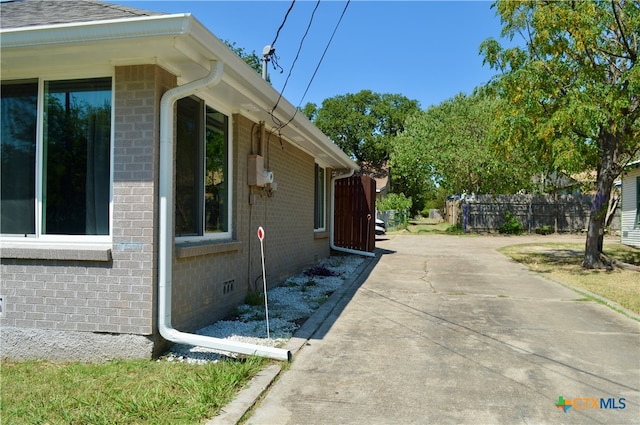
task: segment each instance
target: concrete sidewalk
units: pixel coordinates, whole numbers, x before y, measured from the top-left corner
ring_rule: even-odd
[[[533,240],[501,237],[396,236],[376,244],[382,253],[372,268],[338,300],[332,313],[326,318],[297,355],[289,370],[281,374],[246,423],[251,424],[496,424],[636,424],[640,423],[640,323],[597,303],[584,301],[578,293],[538,276],[494,251],[499,246]],[[575,405],[566,412],[555,406],[561,396]]]

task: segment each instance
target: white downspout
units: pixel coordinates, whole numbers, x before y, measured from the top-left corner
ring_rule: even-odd
[[[223,71],[223,63],[218,61],[211,61],[211,69],[209,74],[203,78],[174,88],[166,92],[161,98],[160,111],[160,133],[159,226],[158,285],[158,328],[161,335],[166,339],[173,342],[215,349],[228,352],[265,357],[281,360],[290,361],[293,355],[288,350],[221,339],[178,331],[172,327],[171,318],[172,274],[174,225],[173,221],[174,201],[174,105],[177,100],[218,84],[221,80]]]
[[[337,175],[331,178],[331,184],[330,207],[330,248],[334,250],[343,252],[371,257],[375,257],[375,253],[372,252],[356,250],[348,248],[340,247],[336,246],[334,242],[335,220],[334,214],[335,212],[335,181],[337,180],[351,177],[355,173],[355,169],[351,169],[348,173]]]

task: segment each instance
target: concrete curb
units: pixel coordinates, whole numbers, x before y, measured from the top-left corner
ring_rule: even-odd
[[[240,391],[234,399],[220,411],[219,415],[206,422],[206,425],[235,425],[242,417],[257,401],[261,396],[271,385],[282,370],[281,365],[275,364],[269,366],[260,372],[248,383],[247,387]]]
[[[322,306],[311,315],[288,342],[285,348],[291,352],[294,358],[302,349],[323,323],[340,304],[343,298],[362,282],[363,276],[366,276],[377,262],[381,254],[378,250],[376,258],[366,258],[347,281],[336,290]],[[260,398],[270,387],[282,371],[282,367],[278,364],[273,364],[264,369],[251,379],[245,388],[239,392],[232,402],[222,408],[219,414],[208,421],[206,425],[236,425],[246,413],[257,403]]]

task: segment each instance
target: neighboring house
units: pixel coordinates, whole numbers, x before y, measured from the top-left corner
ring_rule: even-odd
[[[622,191],[621,234],[621,243],[640,248],[640,161],[636,161],[628,165],[622,175]]]
[[[531,179],[541,193],[573,194],[576,195],[584,193],[591,193],[595,185],[596,175],[595,171],[590,170],[569,175],[564,172],[553,172],[549,175],[545,174],[536,175]]]
[[[332,241],[333,182],[359,170],[358,166],[275,90],[190,14],[161,14],[95,1],[55,1],[21,0],[1,3],[2,150],[1,213],[1,357],[92,360],[115,358],[149,358],[166,350],[169,341],[217,347],[225,343],[191,333],[224,317],[262,285],[258,226],[265,229],[264,246],[268,285],[273,285],[329,255]],[[239,343],[225,348],[240,352],[256,352],[256,347]],[[257,353],[282,359],[290,354],[276,349]]]

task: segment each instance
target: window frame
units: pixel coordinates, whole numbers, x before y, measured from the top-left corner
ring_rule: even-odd
[[[314,170],[314,225],[314,232],[325,232],[327,228],[327,169],[315,161]],[[318,184],[320,180],[318,174],[321,169],[322,173],[322,182],[321,186],[322,190],[322,200],[317,199],[319,198]]]
[[[65,75],[58,74],[15,78],[11,77],[2,80],[2,82],[18,81],[20,80],[37,82],[35,159],[35,229],[33,234],[0,234],[0,241],[15,243],[20,243],[24,242],[29,244],[42,243],[59,244],[83,244],[96,245],[111,243],[113,235],[113,197],[114,175],[115,115],[115,77],[113,72],[109,73],[100,72],[96,73]],[[45,121],[45,109],[46,105],[45,92],[46,83],[53,83],[65,81],[78,81],[92,79],[110,79],[110,104],[111,108],[109,122],[109,172],[108,233],[104,235],[66,234],[49,234],[43,233],[43,224],[44,214],[43,210],[45,206],[44,197],[45,177],[45,133],[44,129]]]
[[[225,116],[227,123],[227,134],[226,147],[227,157],[225,182],[227,194],[226,217],[227,230],[219,232],[206,232],[206,226],[203,220],[206,218],[205,201],[206,156],[206,141],[202,140],[200,142],[201,151],[199,160],[200,174],[202,178],[200,189],[201,196],[199,200],[200,217],[202,218],[201,227],[202,235],[178,235],[176,232],[176,223],[174,218],[173,230],[175,235],[175,243],[177,244],[227,241],[232,239],[233,231],[233,137],[233,115],[229,109],[207,96],[200,96],[192,95],[186,97],[196,99],[203,105],[202,112],[202,122],[203,128],[200,129],[200,134],[206,134],[206,118],[207,108],[211,108]],[[175,187],[177,173],[176,169],[174,177],[174,209],[173,213],[175,214],[176,193]],[[176,101],[176,127],[178,118]]]

